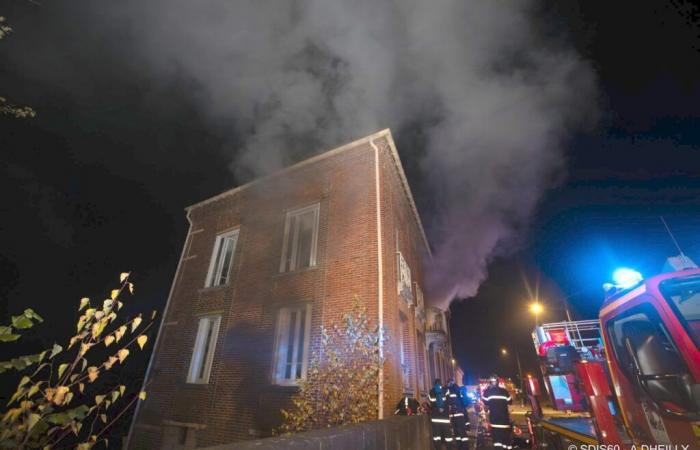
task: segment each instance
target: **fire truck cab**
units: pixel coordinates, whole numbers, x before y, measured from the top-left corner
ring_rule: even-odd
[[[659,275],[643,281],[636,286],[610,297],[602,306],[599,316],[607,354],[612,384],[626,430],[634,442],[648,444],[688,443],[700,446],[700,270],[695,269]]]
[[[533,338],[539,355],[543,378],[554,408],[567,411],[566,416],[550,417],[543,414],[537,398],[540,393],[538,379],[532,378],[528,382],[530,398],[533,402],[533,430],[537,437],[534,447],[547,446],[556,448],[573,443],[617,444],[628,449],[634,444],[684,444],[700,450],[700,269],[695,268],[663,274],[643,280],[608,297],[600,309],[599,320],[545,324],[536,329]]]

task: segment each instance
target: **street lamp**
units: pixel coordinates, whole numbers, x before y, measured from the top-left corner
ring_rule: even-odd
[[[522,372],[521,365],[519,357],[519,353],[516,348],[515,353],[515,361],[517,365],[518,375],[521,392],[522,390],[524,393],[524,381],[522,377]],[[504,347],[500,350],[502,356],[507,357],[509,354],[508,350]]]
[[[535,318],[535,327],[537,327],[538,323],[538,315],[543,312],[543,309],[542,304],[537,301],[534,301],[530,306],[530,311],[534,314]]]

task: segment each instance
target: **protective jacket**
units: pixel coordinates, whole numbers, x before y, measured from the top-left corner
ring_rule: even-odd
[[[493,427],[493,425],[506,425],[510,426],[510,421],[508,409],[508,405],[512,404],[512,398],[507,390],[499,386],[489,386],[484,392],[482,398],[489,410],[489,421]]]
[[[437,449],[443,441],[449,445],[454,441],[452,434],[451,420],[447,412],[446,391],[441,388],[438,389],[434,388],[429,391],[428,398],[430,405],[430,416],[432,439],[436,449]]]
[[[491,433],[494,447],[500,447],[508,450],[512,449],[511,434],[511,426],[508,407],[512,402],[512,398],[507,390],[498,386],[489,386],[484,392],[482,398],[489,410],[489,420],[491,427]]]
[[[469,440],[467,432],[468,422],[468,415],[462,405],[461,394],[460,388],[455,384],[451,384],[447,386],[446,395],[446,401],[453,433],[454,433],[455,439],[460,448],[463,448],[467,446]]]
[[[446,405],[446,399],[445,392],[446,391],[442,390],[438,393],[435,388],[430,390],[428,397],[431,409],[431,412],[444,412]]]

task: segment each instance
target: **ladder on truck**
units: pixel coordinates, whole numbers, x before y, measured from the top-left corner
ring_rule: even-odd
[[[587,360],[604,358],[603,347],[603,343],[599,321],[597,320],[582,320],[580,321],[568,321],[548,323],[539,326],[536,331],[536,335],[533,336],[536,346],[547,341],[552,340],[552,334],[564,332],[570,344],[576,349],[583,359]]]

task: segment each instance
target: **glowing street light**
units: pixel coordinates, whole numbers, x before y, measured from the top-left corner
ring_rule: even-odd
[[[508,352],[506,348],[501,348],[501,354],[505,356],[506,354],[507,356]]]
[[[537,315],[543,311],[543,309],[542,305],[538,302],[535,302],[530,305],[530,310],[536,315]]]

